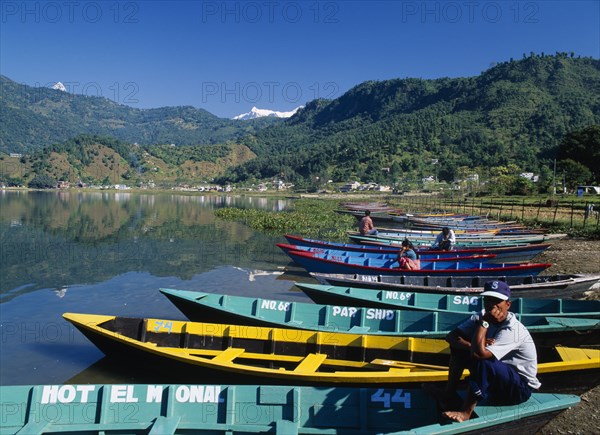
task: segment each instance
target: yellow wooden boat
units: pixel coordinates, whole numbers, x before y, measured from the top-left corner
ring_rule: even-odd
[[[351,385],[400,384],[446,380],[449,349],[445,340],[390,336],[380,336],[208,323],[148,318],[133,318],[103,315],[66,313],[62,316],[74,325],[104,353],[133,364],[159,368],[180,375],[187,372],[190,382],[208,371],[240,375],[245,380],[258,380],[299,385],[308,384],[346,384]],[[538,374],[572,371],[600,372],[600,349],[555,347],[540,352]]]

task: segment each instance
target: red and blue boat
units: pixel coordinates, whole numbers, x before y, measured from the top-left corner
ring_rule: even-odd
[[[464,249],[454,249],[450,251],[437,250],[433,250],[426,248],[416,248],[415,251],[420,258],[457,258],[478,255],[483,255],[492,254],[496,256],[488,262],[502,262],[521,263],[529,261],[550,247],[552,244],[543,244],[527,244],[518,246],[498,247],[479,247]],[[344,250],[350,252],[360,252],[398,254],[401,241],[394,244],[366,245],[326,241],[312,239],[291,235],[285,235],[286,240],[292,245],[319,248],[325,250],[331,249],[340,250]]]
[[[552,265],[548,263],[503,263],[499,264],[471,261],[454,260],[444,261],[435,261],[421,260],[421,269],[411,270],[398,268],[396,260],[322,254],[312,252],[290,251],[286,254],[297,264],[301,266],[309,272],[318,273],[358,274],[371,275],[437,275],[452,276],[456,275],[463,276],[506,276],[537,275]]]

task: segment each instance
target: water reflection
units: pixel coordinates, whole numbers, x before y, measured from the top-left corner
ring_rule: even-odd
[[[267,271],[273,268],[273,263],[282,259],[272,237],[257,234],[244,224],[216,220],[213,209],[232,206],[282,210],[287,206],[287,201],[253,197],[197,196],[174,194],[150,194],[95,192],[4,192],[0,193],[0,272],[3,278],[0,284],[0,299],[5,300],[23,292],[49,287],[59,289],[74,284],[99,282],[128,271],[146,271],[158,276],[176,276],[184,279],[223,264],[227,264],[250,269],[258,267]]]
[[[65,311],[127,316],[184,319],[183,315],[157,290],[162,287],[255,297],[308,301],[307,297],[296,289],[284,271],[290,259],[274,245],[284,238],[256,233],[243,224],[216,219],[213,212],[217,208],[233,206],[281,210],[287,207],[286,201],[252,197],[198,196],[175,194],[139,194],[128,192],[18,192],[0,191],[0,325],[1,341],[0,364],[0,385],[61,383],[78,374],[83,383],[87,382],[86,368],[102,358],[102,353],[61,317]],[[109,382],[115,374],[101,369],[101,382]]]

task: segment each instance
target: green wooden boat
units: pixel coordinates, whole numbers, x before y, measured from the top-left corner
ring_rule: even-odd
[[[446,341],[426,338],[381,336],[315,331],[182,321],[150,318],[134,318],[88,314],[64,313],[63,317],[68,320],[102,351],[123,365],[149,368],[167,375],[171,379],[183,377],[188,382],[199,382],[205,376],[214,381],[214,376],[226,374],[242,379],[246,383],[271,383],[287,385],[326,385],[367,386],[392,384],[396,387],[413,385],[424,382],[446,381],[448,376],[449,347]],[[548,349],[538,349],[538,378],[546,386],[546,375],[564,381],[564,372],[569,372],[568,380],[572,386],[577,379],[585,381],[587,385],[596,381],[600,370],[600,349],[575,348],[556,346]]]
[[[167,385],[163,384],[99,385],[68,385],[0,386],[0,404],[2,411],[0,434],[66,433],[111,434],[249,434],[267,433],[284,435],[307,434],[346,434],[350,435],[387,434],[453,434],[480,430],[501,424],[504,431],[508,424],[523,426],[536,419],[545,421],[561,410],[576,405],[580,399],[576,395],[534,393],[528,401],[514,406],[492,406],[482,403],[478,404],[473,418],[465,422],[440,425],[438,421],[439,414],[435,402],[419,389],[377,388],[326,388],[254,385]]]
[[[407,310],[369,307],[354,307],[335,305],[326,305],[206,293],[202,292],[171,289],[159,289],[191,321],[216,322],[282,328],[295,328],[307,330],[375,335],[385,335],[442,338],[469,316],[462,313]],[[518,315],[520,319],[529,330],[536,343],[553,344],[559,343],[568,346],[600,343],[600,319]]]
[[[531,237],[529,238],[524,238],[508,240],[495,239],[489,240],[463,240],[459,241],[454,245],[456,249],[465,249],[477,247],[496,247],[523,246],[535,243],[543,243],[548,240],[540,237]],[[404,238],[391,238],[379,237],[378,235],[366,236],[351,233],[347,235],[353,242],[361,244],[374,244],[384,246],[399,246]],[[429,246],[433,243],[433,239],[429,240],[410,240],[416,248],[421,248]]]
[[[401,308],[415,310],[433,310],[439,312],[469,313],[483,310],[482,298],[476,295],[439,294],[389,290],[376,290],[360,288],[301,283],[295,284],[316,303],[338,305],[355,305],[369,307]],[[510,310],[517,314],[535,316],[582,317],[600,319],[600,300],[551,299],[512,298]]]

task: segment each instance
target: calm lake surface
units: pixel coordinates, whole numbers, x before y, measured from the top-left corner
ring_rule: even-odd
[[[291,204],[286,200],[239,196],[197,196],[163,193],[41,192],[0,191],[0,385],[78,383],[151,382],[155,379],[140,378],[115,366],[90,342],[61,317],[64,312],[72,312],[175,319],[186,319],[157,289],[163,287],[294,301],[310,300],[295,288],[293,279],[307,280],[304,276],[284,271],[291,262],[274,244],[285,241],[282,235],[271,236],[258,233],[241,223],[220,220],[214,216],[214,210],[224,207],[239,207],[282,210]]]

